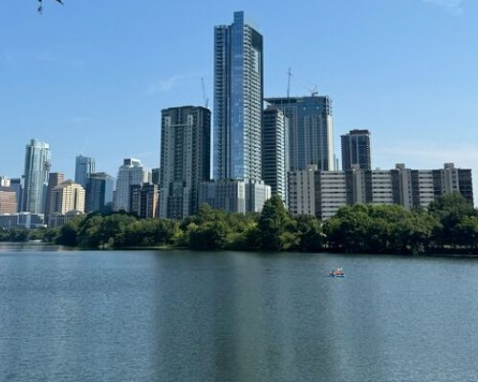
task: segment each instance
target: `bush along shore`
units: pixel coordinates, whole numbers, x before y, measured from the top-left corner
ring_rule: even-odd
[[[360,204],[341,208],[335,216],[325,221],[309,216],[292,217],[286,210],[280,198],[276,195],[267,201],[261,214],[249,214],[229,213],[213,209],[207,205],[202,205],[198,213],[181,221],[165,219],[139,219],[131,214],[119,213],[105,215],[94,213],[77,217],[59,229],[20,230],[16,229],[0,231],[0,241],[24,241],[35,240],[67,246],[88,249],[112,249],[165,247],[172,248],[186,248],[196,250],[280,251],[371,253],[406,254],[478,254],[478,211],[458,194],[448,194],[439,198],[426,209],[407,210],[400,205],[378,205]]]

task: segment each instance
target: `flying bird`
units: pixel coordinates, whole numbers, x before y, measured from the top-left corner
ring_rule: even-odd
[[[43,0],[38,0],[39,4],[38,12],[41,13],[42,13],[43,9]],[[63,5],[64,5],[63,0],[54,0],[57,2]]]

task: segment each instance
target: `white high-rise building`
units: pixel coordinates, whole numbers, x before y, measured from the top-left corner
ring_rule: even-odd
[[[426,207],[439,196],[447,193],[458,192],[471,204],[473,203],[472,175],[470,169],[456,169],[453,164],[445,164],[444,169],[418,170],[406,168],[404,164],[397,164],[395,168],[390,170],[364,170],[355,165],[349,170],[343,171],[319,171],[316,165],[309,166],[307,170],[289,171],[289,210],[292,215],[314,215],[322,219],[327,219],[335,215],[341,207],[358,203],[369,203],[379,205],[399,204],[408,209],[416,207]]]
[[[116,189],[114,201],[114,210],[118,211],[122,210],[130,212],[130,204],[131,186],[136,185],[141,185],[148,181],[148,169],[143,166],[140,160],[132,158],[124,159],[123,165],[119,168],[116,186]]]
[[[263,119],[262,146],[262,174],[264,182],[271,187],[271,193],[279,195],[282,199],[284,203],[288,204],[287,197],[287,173],[289,170],[289,135],[288,120],[279,109],[271,106],[264,110]]]

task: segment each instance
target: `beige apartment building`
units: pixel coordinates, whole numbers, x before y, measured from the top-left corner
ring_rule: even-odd
[[[50,197],[50,214],[56,213],[63,214],[72,211],[76,211],[84,213],[85,209],[85,189],[79,184],[75,183],[70,180],[64,182],[53,188]]]

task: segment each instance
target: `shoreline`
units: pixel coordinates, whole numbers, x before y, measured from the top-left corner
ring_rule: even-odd
[[[342,251],[333,250],[313,251],[267,251],[255,249],[251,250],[243,249],[216,249],[200,250],[186,247],[166,246],[137,246],[117,248],[84,248],[76,246],[68,246],[46,242],[0,242],[0,246],[4,245],[40,247],[54,247],[63,248],[69,251],[79,251],[83,252],[102,251],[108,252],[123,251],[190,251],[199,253],[231,252],[259,253],[272,255],[285,254],[314,254],[319,255],[324,254],[354,256],[392,256],[408,258],[422,258],[426,257],[431,258],[478,258],[478,253],[459,253],[459,250],[452,250],[440,252],[415,254],[384,252],[364,252]]]

